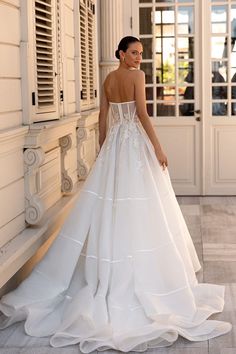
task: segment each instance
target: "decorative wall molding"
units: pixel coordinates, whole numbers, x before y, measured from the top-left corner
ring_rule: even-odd
[[[42,165],[45,159],[45,153],[41,147],[39,148],[34,148],[36,149],[29,148],[24,151],[24,161],[28,168],[29,169],[35,169]]]
[[[25,206],[26,210],[25,214],[27,223],[31,225],[35,225],[39,223],[46,211],[62,197],[62,193],[67,193],[72,191],[77,180],[77,163],[75,151],[76,151],[76,128],[79,114],[72,117],[63,119],[59,121],[53,121],[49,122],[37,123],[31,126],[27,135],[24,154],[25,172]]]
[[[42,146],[68,134],[70,134],[72,129],[76,129],[77,121],[81,114],[75,114],[68,117],[64,117],[58,121],[52,121],[35,123],[30,126],[29,133],[26,137],[25,147],[37,147]]]
[[[78,176],[80,180],[85,180],[88,175],[91,168],[96,158],[97,154],[99,150],[98,139],[98,112],[97,110],[86,114],[85,112],[81,115],[81,119],[78,121],[77,138],[78,141],[77,146],[77,162]]]
[[[79,179],[83,179],[82,180],[86,179],[87,176],[89,172],[90,168],[89,164],[88,164],[84,155],[84,151],[83,147],[84,143],[88,138],[90,134],[89,129],[88,129],[84,127],[80,127],[77,129],[78,147],[78,173]]]
[[[26,222],[33,225],[38,223],[41,219],[46,209],[44,204],[42,200],[39,195],[41,188],[40,168],[43,164],[45,160],[45,153],[41,147],[36,149],[30,148],[24,151],[25,175],[25,214]]]
[[[74,186],[73,180],[69,174],[69,170],[70,169],[66,168],[65,160],[69,150],[71,149],[72,145],[72,138],[71,134],[67,134],[69,135],[64,136],[59,139],[59,143],[61,148],[61,171],[62,179],[61,188],[62,192],[63,192],[67,193],[72,191]]]

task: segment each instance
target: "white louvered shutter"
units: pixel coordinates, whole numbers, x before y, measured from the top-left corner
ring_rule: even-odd
[[[86,48],[87,34],[87,26],[86,5],[86,0],[80,2],[80,42],[81,62],[81,99],[85,101],[87,101],[88,98],[87,93],[87,52]]]
[[[95,56],[95,43],[94,39],[95,37],[94,33],[95,29],[94,22],[94,15],[95,5],[90,2],[88,10],[88,52],[89,72],[89,94],[90,104],[94,103],[95,95],[95,72],[94,68],[95,68],[94,62]]]
[[[57,7],[56,12],[57,24],[56,29],[57,27],[57,63],[58,67],[57,70],[58,90],[59,97],[58,97],[60,104],[60,110],[59,115],[62,116],[63,116],[63,103],[64,99],[63,86],[63,82],[62,77],[63,79],[62,71],[63,73],[62,60],[62,48],[61,29],[61,4],[60,6],[61,0],[57,0]]]
[[[59,78],[59,72],[58,55],[60,55],[59,31],[58,26],[60,25],[59,18],[59,0],[35,0],[35,39],[36,57],[35,61],[36,69],[36,87],[32,97],[33,105],[35,105],[35,121],[49,120],[52,119],[59,118],[59,101],[60,97]]]
[[[82,110],[89,109],[93,108],[95,106],[96,90],[96,81],[95,58],[96,54],[95,37],[95,6],[93,0],[80,0],[80,57],[81,61],[80,65],[81,69],[81,106]]]

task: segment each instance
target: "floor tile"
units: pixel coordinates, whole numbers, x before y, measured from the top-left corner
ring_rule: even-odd
[[[169,348],[174,349],[176,349],[175,348],[179,350],[181,348],[185,348],[194,349],[192,348],[204,349],[208,348],[208,341],[199,341],[193,342],[195,341],[190,341],[180,336],[179,336],[177,341]]]
[[[203,262],[203,252],[202,243],[200,242],[194,242],[194,246],[196,250],[198,257],[201,263],[202,260]]]
[[[29,336],[25,333],[24,328],[24,324],[25,323],[21,322],[12,325],[7,328],[3,330],[1,330],[0,341],[0,347],[36,347],[42,346],[43,347],[49,346],[49,337],[43,337],[41,338]]]
[[[184,348],[173,348],[169,347],[168,349],[166,348],[167,349],[161,348],[163,349],[150,350],[147,352],[145,353],[152,354],[208,354],[208,348],[188,348],[190,347]]]
[[[200,215],[200,205],[188,205],[182,204],[184,205],[180,205],[181,210],[184,215]]]
[[[227,348],[236,348],[236,284],[225,284],[225,304],[223,312],[215,315],[211,316],[211,320],[212,319],[220,320],[230,322],[233,326],[231,332],[213,339],[209,340],[209,348],[211,354],[222,354],[222,350],[224,350]]]
[[[197,279],[199,283],[203,283],[204,281],[203,265],[203,262],[200,260],[201,267],[202,267],[196,274]]]
[[[193,225],[189,224],[189,225],[187,224],[188,229],[190,234],[193,241],[193,242],[200,243],[202,242],[202,231],[200,223],[197,225]]]
[[[229,199],[228,201],[227,197],[217,196],[204,196],[200,197],[200,204],[203,205],[212,205],[217,204],[228,205],[229,203]]]
[[[79,354],[81,353],[78,348],[72,348],[68,346],[69,347],[61,348],[55,348],[47,347],[49,348],[44,347],[34,348],[15,348],[1,349],[0,347],[0,354]]]
[[[12,338],[14,337],[14,333],[17,329],[19,327],[19,323],[16,323],[3,330],[0,330],[0,348],[5,346],[5,345],[9,340],[12,336]]]
[[[236,283],[236,262],[232,262],[228,261],[227,262],[217,261],[204,261],[204,270],[203,268],[204,276],[204,281],[210,283],[208,282],[217,283],[226,283],[224,282],[232,283]]]
[[[222,204],[215,204],[210,205],[202,205],[200,206],[201,214],[204,215],[210,215],[214,217],[229,216],[235,216],[235,206],[228,205]]]
[[[223,229],[221,228],[227,229],[228,225],[227,217],[226,217],[225,213],[222,212],[221,214],[217,215],[216,214],[204,213],[201,217],[201,224],[202,228],[214,228],[219,227],[217,228]]]
[[[201,230],[201,234],[203,243],[223,243],[221,242],[228,243],[236,243],[236,217],[235,218],[235,225],[231,226],[227,225],[227,227],[202,227]]]
[[[184,216],[185,221],[188,227],[190,226],[191,227],[197,226],[201,225],[201,220],[200,215],[189,215],[183,214]]]
[[[196,204],[199,205],[200,203],[200,197],[198,196],[178,196],[177,199],[179,203],[179,204],[188,205],[192,205]],[[236,205],[236,202],[235,203]]]
[[[230,244],[232,243],[204,243],[203,241],[203,260],[206,261],[213,261],[232,262],[236,262],[236,243]]]
[[[227,198],[228,204],[231,204],[236,205],[236,196],[228,196]]]
[[[167,348],[162,348],[150,349],[142,353],[147,354],[208,354],[208,349],[206,348],[175,348],[172,346],[171,346]],[[109,351],[111,350],[107,351],[99,352],[97,353],[108,354],[120,354],[123,352],[117,351]],[[136,354],[141,352],[139,352],[132,351],[128,353],[132,353]]]

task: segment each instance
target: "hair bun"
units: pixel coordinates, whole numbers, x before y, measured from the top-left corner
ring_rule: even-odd
[[[120,56],[118,48],[115,52],[115,55],[117,59],[120,59]]]
[[[118,59],[120,59],[120,56],[119,51],[122,50],[123,52],[127,52],[126,51],[131,43],[140,42],[141,44],[141,42],[138,38],[131,36],[125,36],[127,37],[123,37],[120,41],[118,45],[117,50],[115,52],[115,57]]]

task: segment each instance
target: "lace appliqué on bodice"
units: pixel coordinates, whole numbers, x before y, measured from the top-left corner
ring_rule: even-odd
[[[138,123],[138,118],[136,112],[136,106],[135,101],[131,101],[127,102],[117,103],[110,102],[110,108],[111,112],[110,119],[110,126],[112,126],[118,124],[122,124],[134,122]]]
[[[119,141],[122,145],[129,139],[137,153],[138,158],[137,159],[137,167],[141,172],[143,165],[141,161],[139,148],[140,142],[140,130],[138,129],[139,119],[136,112],[136,108],[135,101],[129,101],[131,102],[118,103],[114,103],[110,102],[111,112],[109,124],[110,127],[107,134],[108,134],[105,149],[108,150],[111,148],[115,136],[119,135]]]

